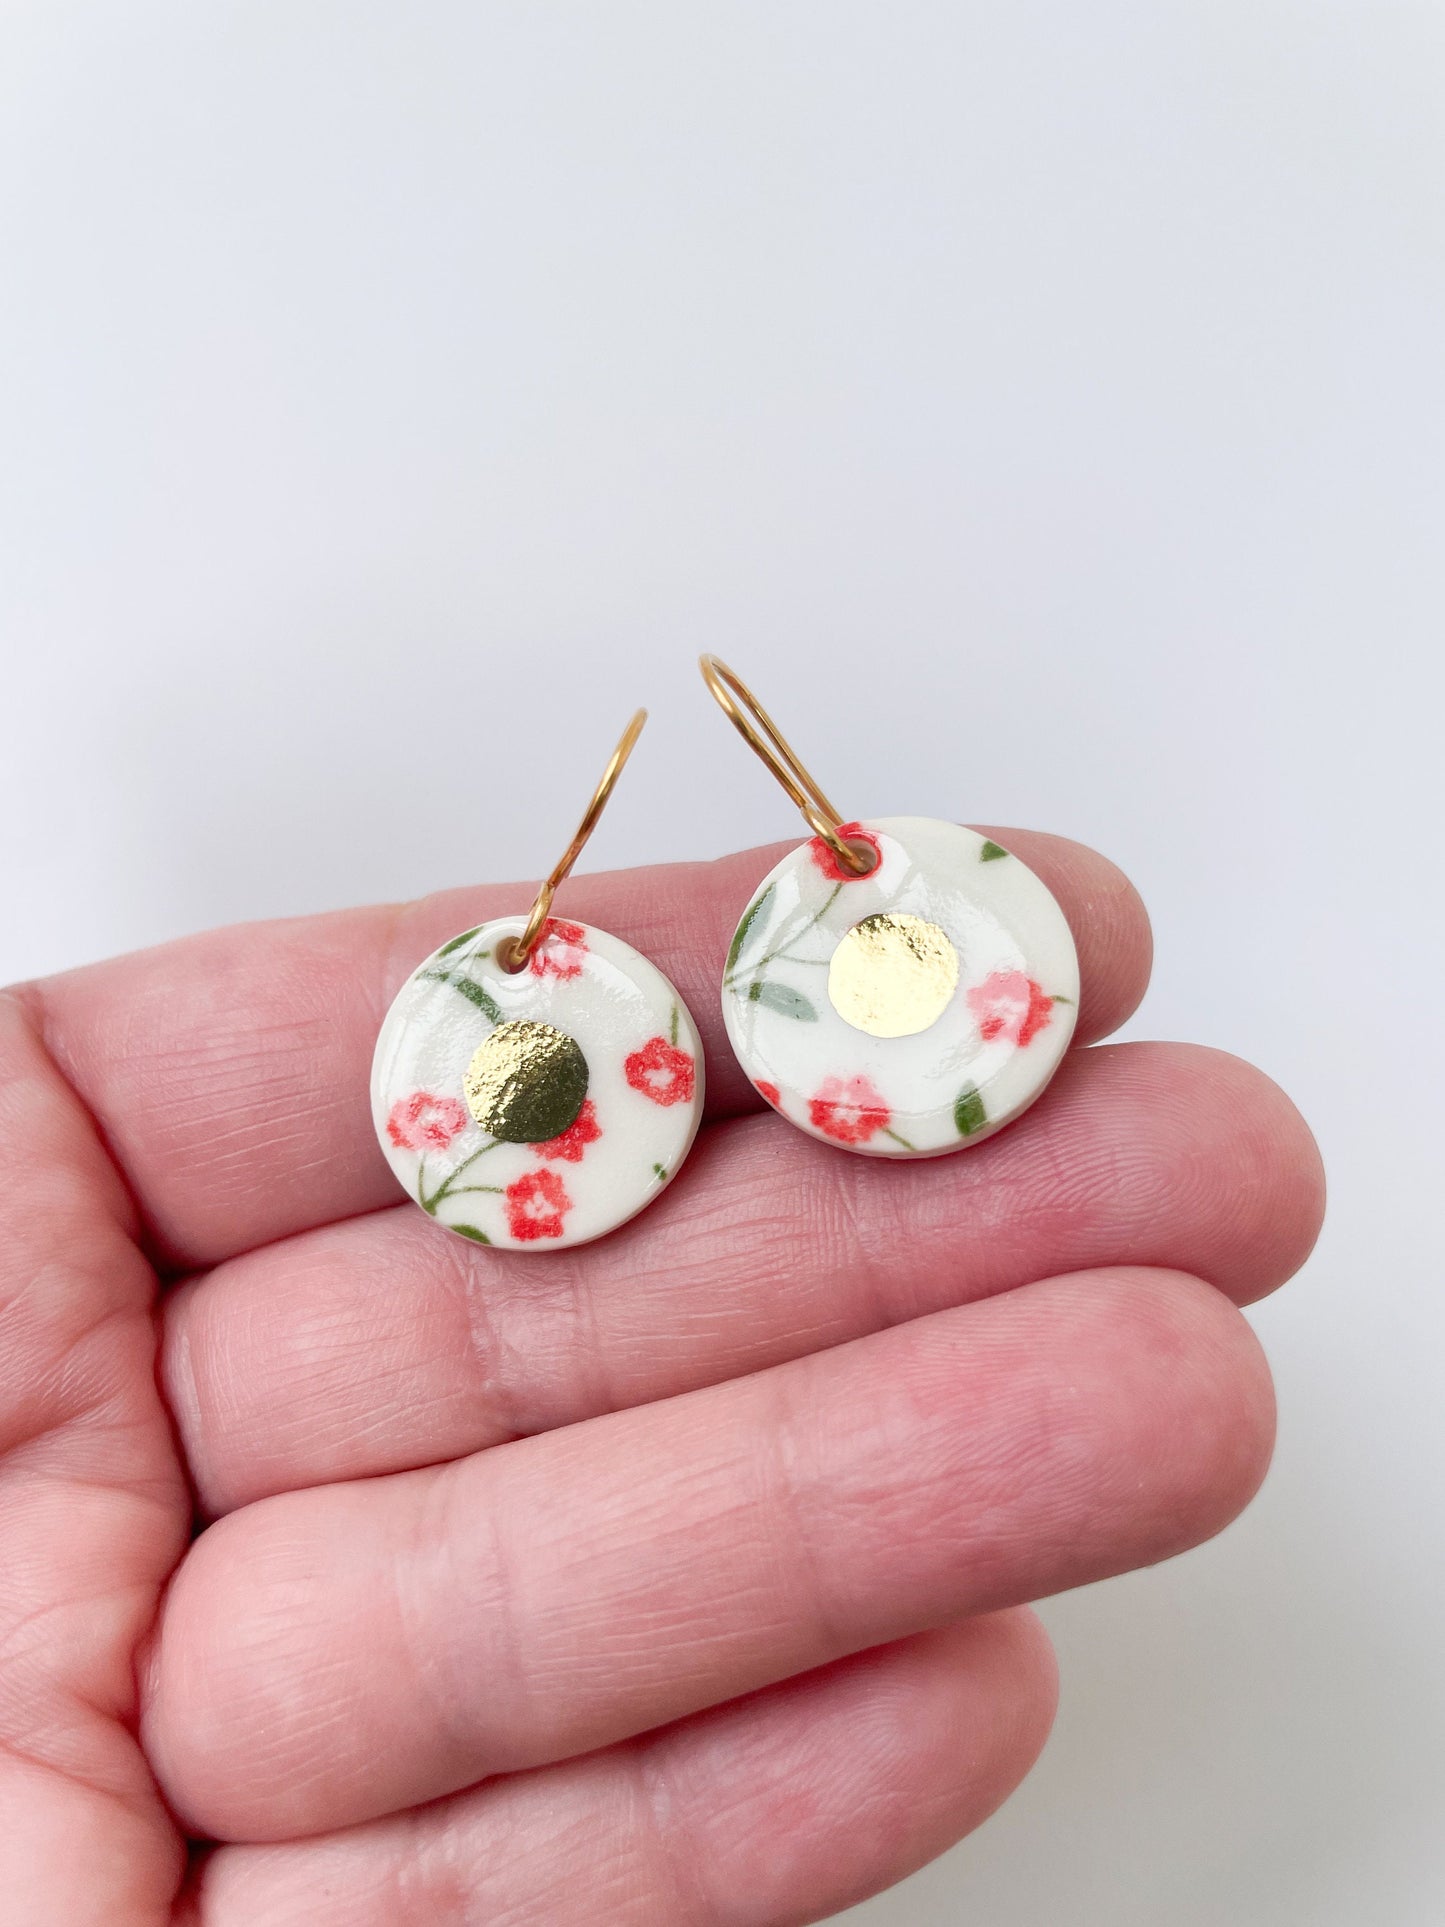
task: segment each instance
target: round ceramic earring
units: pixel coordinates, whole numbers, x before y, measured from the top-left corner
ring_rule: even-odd
[[[670,1181],[690,1149],[702,1114],[703,1060],[697,1029],[676,988],[645,956],[604,930],[550,916],[553,894],[579,858],[647,717],[639,709],[616,748],[569,847],[539,891],[529,915],[499,918],[449,939],[410,975],[382,1023],[370,1080],[373,1118],[382,1149],[404,1189],[435,1221],[478,1243],[535,1250],[575,1245],[610,1232],[648,1205]]]
[[[700,664],[711,693],[804,815],[814,835],[771,870],[742,914],[728,951],[722,986],[723,1014],[733,1050],[758,1091],[789,1121],[825,1141],[862,1154],[895,1158],[935,1156],[976,1144],[1035,1102],[1058,1067],[1074,1028],[1079,987],[1077,956],[1069,927],[1057,901],[1034,873],[997,843],[953,823],[913,816],[844,823],[745,684],[718,657],[704,656]]]

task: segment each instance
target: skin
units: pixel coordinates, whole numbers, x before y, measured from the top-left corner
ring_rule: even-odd
[[[1239,1308],[1284,1282],[1310,1251],[1323,1194],[1314,1143],[1286,1097],[1237,1059],[1184,1045],[1098,1045],[1136,1006],[1150,971],[1148,922],[1127,880],[1100,856],[1054,837],[995,830],[1060,897],[1081,950],[1079,1047],[1041,1101],[1014,1126],[962,1156],[889,1167],[829,1150],[764,1111],[725,1048],[715,987],[734,917],[781,849],[571,882],[565,911],[633,942],[672,976],[704,1029],[709,1117],[690,1164],[653,1209],[598,1245],[537,1256],[486,1250],[446,1235],[398,1196],[371,1134],[366,1081],[376,1027],[408,970],[449,934],[529,900],[518,886],[211,934],[1,993],[0,1002],[0,1876],[10,1927],[469,1927],[776,1926],[821,1918],[900,1878],[980,1823],[1022,1779],[1046,1738],[1055,1696],[1052,1656],[1025,1602],[1174,1554],[1219,1530],[1253,1495],[1268,1463],[1274,1418],[1268,1373]]]

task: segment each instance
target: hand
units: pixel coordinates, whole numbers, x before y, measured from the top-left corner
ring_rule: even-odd
[[[518,889],[457,892],[410,906],[216,932],[0,996],[0,1743],[0,1886],[10,1927],[448,1927],[467,1922],[764,1926],[815,1919],[894,1881],[980,1822],[1027,1771],[1047,1732],[1055,1689],[1046,1641],[1022,1602],[1170,1555],[1218,1530],[1253,1494],[1271,1449],[1270,1381],[1238,1305],[1276,1286],[1302,1262],[1318,1229],[1322,1186],[1312,1140],[1285,1097],[1235,1058],[1152,1042],[1074,1051],[1039,1105],[999,1137],[960,1155],[898,1166],[835,1153],[762,1111],[723,1042],[715,984],[734,916],[778,851],[572,882],[565,909],[633,941],[677,981],[707,1039],[710,1120],[681,1176],[650,1211],[599,1245],[535,1258],[482,1249],[444,1233],[399,1196],[372,1138],[366,1083],[376,1026],[405,974],[447,935],[524,902]],[[1112,865],[1059,838],[998,832],[1055,890],[1077,934],[1084,982],[1079,1041],[1107,1035],[1143,994],[1151,946],[1139,900]],[[187,1866],[185,1835],[228,1843]],[[188,1549],[193,1499],[210,1525]]]

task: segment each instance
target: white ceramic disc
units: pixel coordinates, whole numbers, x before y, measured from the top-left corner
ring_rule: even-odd
[[[861,878],[844,869],[819,837],[791,852],[769,873],[739,922],[724,975],[723,1010],[730,1041],[746,1073],[776,1110],[820,1139],[864,1154],[899,1158],[934,1155],[976,1144],[1020,1114],[1042,1093],[1066,1049],[1074,1027],[1080,983],[1075,945],[1062,909],[1038,877],[1019,860],[973,831],[934,819],[900,817],[844,826],[844,834],[873,846],[877,867]]]
[[[690,1149],[703,1109],[703,1063],[699,1033],[673,984],[639,952],[605,932],[561,919],[550,919],[527,967],[511,975],[495,961],[498,940],[522,933],[524,917],[495,920],[446,943],[414,972],[395,999],[378,1036],[371,1082],[373,1116],[381,1147],[404,1189],[438,1221],[474,1241],[535,1251],[574,1245],[608,1233],[645,1207],[669,1182]]]

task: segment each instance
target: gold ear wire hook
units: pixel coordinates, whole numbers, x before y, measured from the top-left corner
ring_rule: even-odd
[[[721,658],[709,653],[699,657],[699,667],[711,694],[800,811],[813,832],[823,840],[840,863],[856,875],[866,874],[872,865],[839,835],[843,820],[750,689]]]
[[[537,944],[549,915],[556,890],[572,869],[594,830],[647,719],[647,709],[638,708],[618,742],[567,849],[540,887],[523,931],[519,937],[504,941],[498,946],[497,961],[505,970],[514,974],[524,968]]]

